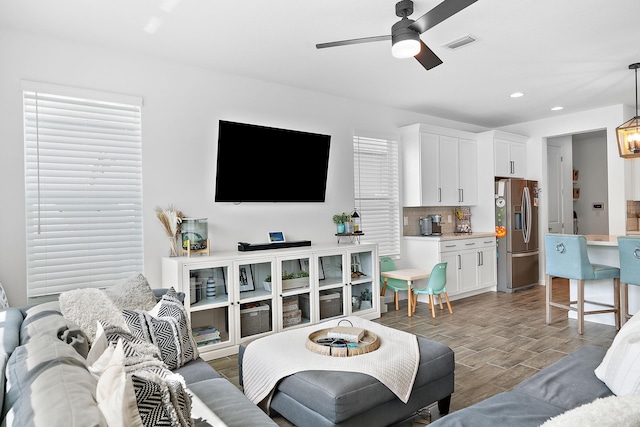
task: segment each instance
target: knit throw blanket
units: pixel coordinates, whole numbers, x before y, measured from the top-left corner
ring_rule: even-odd
[[[250,343],[245,350],[243,358],[243,382],[245,395],[252,401],[268,411],[270,397],[279,381],[285,377],[301,371],[318,370],[348,371],[367,374],[375,378],[385,385],[405,404],[409,399],[419,365],[420,355],[417,339],[415,335],[384,326],[361,318],[353,316],[329,321],[311,326],[283,332],[264,337]],[[306,342],[310,334],[318,330],[334,327],[346,318],[354,325],[375,333],[380,341],[380,348],[369,353],[348,357],[336,357],[318,354],[306,348]],[[346,326],[344,321],[340,326]]]

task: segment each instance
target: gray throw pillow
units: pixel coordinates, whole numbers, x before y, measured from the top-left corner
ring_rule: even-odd
[[[137,274],[118,282],[104,291],[120,310],[128,309],[131,310],[143,310],[148,311],[154,308],[157,301],[153,292],[146,278],[141,274]]]

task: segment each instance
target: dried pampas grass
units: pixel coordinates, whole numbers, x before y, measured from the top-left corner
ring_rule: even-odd
[[[181,224],[184,217],[183,213],[172,206],[169,206],[166,210],[159,207],[156,208],[156,215],[164,229],[167,236],[175,238],[181,231]]]

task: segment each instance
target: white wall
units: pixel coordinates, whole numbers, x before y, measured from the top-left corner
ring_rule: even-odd
[[[580,196],[573,204],[578,217],[578,229],[580,234],[608,234],[608,219],[609,207],[607,201],[607,171],[606,148],[606,132],[597,132],[586,134],[577,135],[573,137],[573,169],[579,170],[579,180],[573,187],[580,188]],[[593,204],[597,202],[604,202],[604,210],[593,209]]]
[[[290,240],[310,240],[314,243],[335,242],[335,226],[331,220],[332,214],[353,209],[353,159],[351,141],[354,129],[394,136],[398,127],[418,122],[469,130],[472,126],[408,112],[390,109],[336,97],[165,62],[44,38],[0,28],[0,142],[2,150],[0,157],[0,281],[4,285],[12,305],[26,304],[26,268],[22,104],[21,79],[143,96],[143,182],[145,273],[153,287],[161,286],[161,257],[168,255],[168,242],[155,216],[154,207],[173,204],[190,217],[208,217],[213,251],[236,251],[237,241],[264,242],[268,230],[283,230]],[[320,204],[214,203],[215,152],[217,144],[217,125],[221,119],[328,134],[332,135],[326,202]]]

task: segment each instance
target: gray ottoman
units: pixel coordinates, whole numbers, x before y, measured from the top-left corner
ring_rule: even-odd
[[[421,358],[417,374],[409,401],[405,404],[399,399],[385,386],[374,378],[366,374],[319,370],[299,372],[283,379],[278,385],[273,395],[270,408],[297,426],[311,427],[320,426],[385,426],[400,422],[412,416],[420,409],[437,402],[441,414],[447,414],[449,410],[450,398],[454,390],[454,353],[448,346],[418,336],[418,341]],[[242,359],[245,347],[241,347],[239,353],[240,382],[242,380]]]

